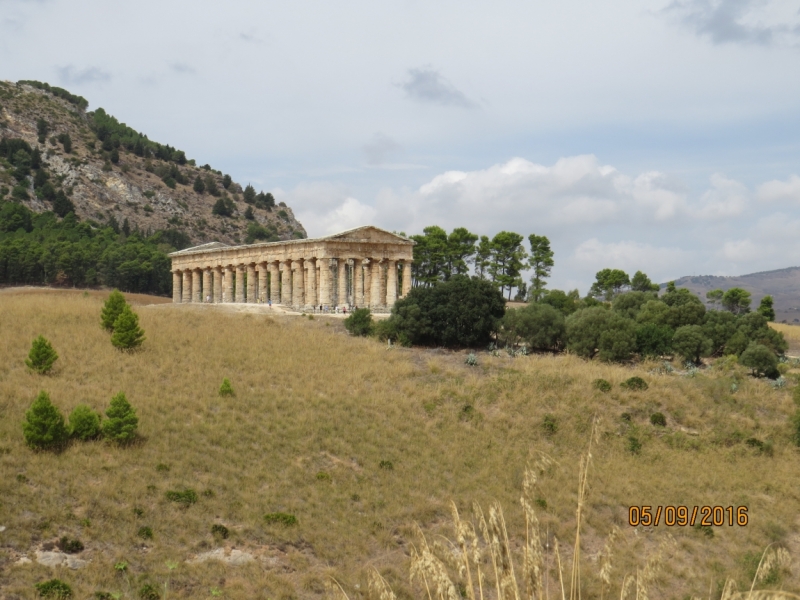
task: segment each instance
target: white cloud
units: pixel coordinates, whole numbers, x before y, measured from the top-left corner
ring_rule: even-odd
[[[408,79],[398,86],[405,91],[408,97],[420,102],[465,108],[474,108],[478,106],[436,70],[430,67],[408,70]]]
[[[762,259],[773,254],[775,248],[770,245],[758,244],[749,239],[743,239],[725,242],[718,254],[726,260],[738,263],[753,261],[755,259]]]
[[[789,201],[791,202],[800,203],[800,177],[796,175],[791,175],[786,181],[774,180],[765,183],[759,186],[757,190],[757,198],[763,202]]]
[[[595,237],[581,243],[575,248],[571,261],[574,267],[588,273],[594,273],[604,268],[618,268],[632,274],[639,270],[645,271],[653,281],[665,281],[671,278],[679,277],[692,253],[677,247],[660,247],[645,243],[629,240],[617,242],[603,243]]]
[[[701,206],[694,211],[695,216],[705,219],[725,219],[742,215],[748,203],[749,193],[746,187],[741,183],[718,174],[714,174],[711,178],[712,188],[706,191],[701,198],[702,202]]]
[[[310,237],[319,237],[367,224],[374,224],[378,214],[375,208],[348,195],[346,188],[330,183],[301,184],[290,191],[277,190],[273,193],[278,201],[283,201],[292,207],[298,220],[302,223]]]

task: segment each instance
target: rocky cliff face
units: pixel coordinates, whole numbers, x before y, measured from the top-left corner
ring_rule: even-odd
[[[91,111],[87,112],[81,103],[71,102],[47,90],[23,83],[0,82],[0,138],[19,138],[40,151],[43,164],[56,184],[66,193],[80,219],[94,221],[103,224],[114,221],[122,227],[127,219],[129,227],[146,233],[167,229],[185,233],[192,245],[218,240],[232,245],[255,240],[285,240],[307,237],[304,228],[295,218],[291,209],[282,203],[272,206],[274,200],[253,202],[253,194],[244,194],[241,186],[207,165],[199,167],[178,152],[175,159],[158,158],[148,149],[134,151],[99,129]],[[31,178],[23,184],[28,187],[27,200],[20,193],[16,199],[38,213],[53,209],[51,202],[38,193]],[[14,163],[7,160],[0,168],[0,200],[13,198],[12,189],[20,184],[13,176]],[[193,184],[198,177],[203,181],[203,191],[197,191]],[[214,213],[215,204],[218,212],[229,213],[228,217]],[[69,144],[63,142],[65,134],[69,136]],[[228,207],[221,211],[220,200]]]

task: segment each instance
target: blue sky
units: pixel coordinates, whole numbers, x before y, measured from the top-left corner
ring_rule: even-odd
[[[596,271],[604,267],[643,270],[659,281],[691,274],[731,275],[800,265],[800,0],[562,0],[558,2],[355,2],[139,2],[127,4],[76,0],[0,0],[0,76],[8,80],[37,79],[66,87],[156,140],[182,148],[201,163],[208,163],[289,203],[312,237],[367,223],[414,234],[432,223],[451,229],[460,225],[490,236],[503,229],[549,236],[556,254],[551,287],[587,289]]]

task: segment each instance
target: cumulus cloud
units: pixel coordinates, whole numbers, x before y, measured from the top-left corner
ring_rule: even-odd
[[[767,46],[779,43],[792,43],[800,39],[800,26],[795,18],[792,23],[779,22],[787,15],[780,15],[779,3],[762,0],[674,0],[660,12],[665,15],[676,17],[678,21],[699,36],[708,38],[715,44],[734,43],[753,44]]]
[[[339,185],[327,183],[313,183],[311,184],[302,184],[290,191],[276,190],[274,194],[277,200],[284,201],[294,209],[296,217],[304,226],[310,237],[320,237],[367,224],[376,224],[377,212],[373,206],[363,203],[349,195],[347,189]]]
[[[681,270],[693,254],[678,247],[660,247],[645,243],[629,240],[618,242],[604,243],[594,237],[583,242],[576,247],[571,258],[574,267],[589,273],[594,273],[603,268],[618,268],[632,274],[639,270],[646,272],[654,281],[662,281],[681,276]]]
[[[406,92],[409,98],[425,103],[435,104],[465,108],[476,108],[477,104],[471,100],[437,71],[429,67],[418,69],[408,69],[408,79],[398,86]]]
[[[796,175],[792,175],[786,181],[774,180],[764,183],[758,187],[756,195],[759,201],[766,202],[786,201],[800,203],[800,178]]]
[[[375,133],[371,140],[366,144],[362,148],[367,164],[374,166],[383,165],[391,158],[397,155],[402,148],[398,143],[385,134],[379,133]]]
[[[718,174],[714,174],[711,178],[712,188],[706,191],[701,198],[701,204],[694,212],[697,217],[705,219],[725,219],[742,215],[748,203],[749,193],[746,187],[741,183]]]
[[[70,85],[92,83],[103,83],[111,80],[111,73],[98,67],[87,67],[82,69],[78,69],[72,65],[65,66],[56,68],[60,81],[66,85]]]

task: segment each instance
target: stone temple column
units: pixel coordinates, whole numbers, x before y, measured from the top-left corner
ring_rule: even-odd
[[[319,278],[319,304],[324,305],[331,305],[330,288],[330,283],[331,279],[330,274],[330,260],[326,258],[324,259],[317,259],[320,267]]]
[[[381,306],[381,286],[382,281],[381,264],[377,259],[373,259],[371,265],[371,280],[370,303],[370,307],[377,307]]]
[[[223,269],[220,267],[215,267],[213,270],[213,303],[222,303],[223,299]]]
[[[268,284],[267,282],[268,278],[267,263],[263,262],[258,265],[258,298],[261,303],[266,303],[268,299]]]
[[[202,271],[199,269],[193,271],[192,276],[192,302],[202,302],[202,291],[201,287],[202,283]]]
[[[183,271],[182,276],[183,280],[182,285],[182,302],[187,303],[192,302],[192,271],[188,269]]]
[[[291,262],[287,260],[281,263],[282,270],[281,304],[285,306],[291,306],[292,298]]]
[[[305,306],[313,306],[317,305],[316,263],[316,259],[309,259],[304,262],[307,268],[307,278],[306,291]]]
[[[294,260],[291,265],[292,271],[292,306],[297,307],[304,307],[304,285],[303,278],[304,272],[302,260]]]
[[[363,268],[361,259],[355,259],[353,267],[353,296],[354,294],[353,302],[356,307],[364,307],[363,290]]]
[[[393,306],[397,299],[397,262],[394,260],[387,260],[387,281],[386,304],[389,308]]]
[[[205,303],[207,298],[210,300],[212,293],[212,272],[210,268],[203,269],[202,299]]]
[[[363,288],[363,307],[371,307],[371,261],[367,259],[362,260],[364,281]]]
[[[244,264],[238,264],[236,267],[235,295],[234,299],[236,303],[240,303],[245,302],[245,277],[246,269]]]
[[[234,270],[232,265],[228,265],[223,269],[225,270],[224,277],[224,302],[229,303],[234,302]]]
[[[271,261],[269,265],[270,282],[269,297],[273,304],[280,304],[280,278],[279,263],[276,261]]]
[[[348,304],[347,299],[347,267],[346,260],[341,257],[338,261],[337,270],[338,282],[337,305],[342,306]]]
[[[245,301],[249,303],[256,303],[256,289],[257,279],[254,262],[246,265],[247,276],[246,293],[246,298],[239,301]]]
[[[401,297],[406,297],[410,291],[412,286],[412,261],[406,259],[403,263],[402,293]]]
[[[172,273],[173,279],[173,303],[181,303],[181,274],[179,271],[175,271]]]
[[[379,299],[380,306],[386,306],[387,302],[386,301],[387,290],[386,279],[386,262],[381,260],[380,281],[380,294]]]

